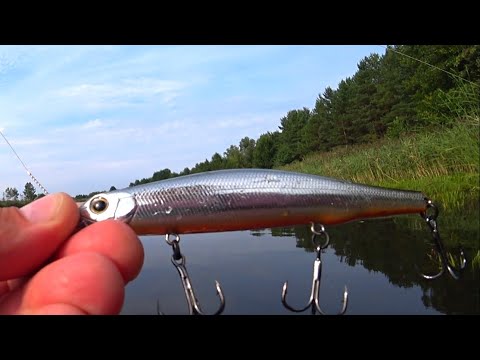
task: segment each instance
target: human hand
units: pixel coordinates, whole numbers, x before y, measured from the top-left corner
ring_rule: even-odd
[[[125,224],[111,220],[93,224],[72,235],[79,221],[78,207],[71,197],[63,193],[58,193],[45,196],[21,208],[0,208],[0,314],[118,314],[121,310],[124,299],[125,285],[139,274],[144,261],[144,252],[140,240],[130,227]]]

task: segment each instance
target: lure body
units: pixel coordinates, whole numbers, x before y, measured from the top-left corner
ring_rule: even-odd
[[[328,225],[369,218],[422,212],[426,210],[425,196],[421,192],[389,189],[358,184],[331,178],[287,171],[256,169],[240,169],[238,170],[222,170],[189,175],[136,186],[96,195],[80,207],[82,218],[87,223],[113,218],[127,222],[138,235],[177,233],[178,234],[243,230],[306,224],[313,222]],[[106,201],[107,208],[103,209]]]

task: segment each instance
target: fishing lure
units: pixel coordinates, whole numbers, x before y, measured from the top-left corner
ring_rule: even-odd
[[[350,221],[374,217],[425,212],[428,205],[425,195],[420,192],[389,189],[358,184],[331,178],[287,171],[258,169],[238,169],[213,171],[189,175],[145,184],[95,195],[85,202],[80,208],[81,218],[87,224],[108,219],[116,219],[129,224],[138,235],[163,234],[173,233],[178,234],[245,230],[316,223],[327,225],[344,223]]]

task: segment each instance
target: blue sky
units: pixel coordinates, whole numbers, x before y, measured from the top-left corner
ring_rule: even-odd
[[[136,179],[151,176],[153,172],[165,168],[178,172],[212,156],[216,152],[222,154],[232,144],[237,145],[242,137],[258,138],[262,133],[277,130],[281,119],[289,110],[314,107],[316,98],[328,86],[335,88],[339,81],[354,74],[361,59],[372,53],[384,54],[384,49],[378,46],[152,46],[75,46],[0,46],[0,127],[31,171],[50,192],[64,191],[72,195],[110,189],[111,184],[121,189]],[[0,193],[13,185],[21,192],[30,178],[4,141],[0,138]]]

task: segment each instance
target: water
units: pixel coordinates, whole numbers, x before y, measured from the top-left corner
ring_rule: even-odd
[[[322,276],[320,292],[320,305],[327,314],[340,312],[344,284],[349,290],[349,302],[347,313],[351,315],[401,314],[418,315],[455,314],[480,314],[480,269],[472,267],[472,259],[479,249],[478,198],[472,206],[450,213],[441,213],[438,221],[441,236],[447,248],[453,250],[460,245],[464,247],[469,263],[461,279],[456,281],[446,276],[434,281],[422,280],[415,267],[432,274],[437,269],[427,257],[431,236],[427,227],[419,216],[413,215],[387,219],[379,219],[327,227],[331,240],[330,245],[322,255]],[[293,314],[281,305],[282,284],[288,279],[289,286],[287,301],[296,308],[303,307],[308,300],[311,290],[313,263],[315,257],[308,225],[293,228],[206,234],[183,235],[180,243],[190,277],[203,312],[213,313],[219,304],[213,281],[219,280],[226,298],[226,307],[223,314],[239,315],[243,314],[280,315]],[[141,238],[145,249],[145,263],[139,277],[127,286],[123,314],[157,314],[157,300],[161,311],[167,314],[188,314],[187,305],[178,274],[170,260],[172,251],[161,235]]]

